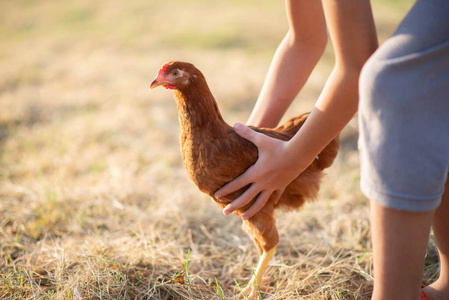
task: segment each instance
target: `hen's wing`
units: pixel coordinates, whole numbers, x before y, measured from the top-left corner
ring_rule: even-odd
[[[291,139],[303,125],[310,114],[308,113],[298,116],[292,117],[283,124],[273,129],[265,128],[260,128],[249,126],[254,130],[274,138],[286,141]],[[339,146],[339,140],[337,136],[336,138],[329,143],[320,153],[317,157],[313,164],[316,167],[321,170],[322,170],[331,166],[337,154]]]
[[[269,128],[261,128],[249,126],[254,130],[276,139],[285,140],[289,140],[296,134],[299,129],[305,122],[309,115],[308,113],[293,117],[288,120],[283,124],[273,129]]]
[[[212,196],[215,190],[244,172],[248,168],[255,163],[258,157],[257,147],[247,140],[237,135],[233,129],[229,127],[227,135],[225,139],[215,140],[207,151],[211,151],[207,156],[216,159],[215,163],[218,163],[217,168],[219,171],[214,174],[214,176],[209,177],[211,181],[209,186],[213,185],[215,189],[211,189],[212,193],[208,193],[218,202],[220,201]],[[250,126],[253,130],[274,138],[286,141],[292,138],[308,117],[308,113],[299,116],[293,117],[282,125],[273,129]],[[226,200],[222,199],[222,206],[240,196],[249,186],[248,185],[239,190],[226,196]],[[241,210],[244,211],[247,207],[245,207]],[[252,203],[247,206],[249,207]]]
[[[212,144],[205,145],[204,153],[205,165],[209,166],[204,169],[204,173],[198,185],[202,191],[210,195],[220,206],[224,207],[230,202],[240,196],[249,186],[248,185],[237,191],[228,195],[220,200],[214,197],[215,191],[244,172],[248,168],[255,163],[258,157],[257,147],[253,144],[237,135],[233,129],[229,127],[226,139],[215,140]],[[297,195],[304,190],[304,185],[314,186],[318,184],[318,173],[313,172],[313,177],[310,168],[317,170],[321,170],[331,165],[337,153],[338,147],[338,139],[336,138],[321,152],[311,166],[301,175],[295,181],[287,190],[287,194],[292,194],[290,198],[294,199],[293,195]],[[253,130],[274,138],[286,141],[291,139],[305,122],[309,114],[305,114],[291,118],[283,124],[273,129],[265,128],[261,128],[250,126]],[[242,214],[252,203],[252,202],[235,213]],[[202,168],[200,163],[196,168],[196,174],[203,173]],[[305,184],[297,184],[301,182]]]

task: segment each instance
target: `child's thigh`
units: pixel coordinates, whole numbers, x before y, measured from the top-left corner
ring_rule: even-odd
[[[432,13],[432,9],[436,10],[429,1],[418,1],[393,36],[384,43],[368,62],[362,72],[360,83],[360,101],[359,114],[360,134],[359,145],[361,153],[361,185],[366,196],[389,207],[412,211],[426,211],[436,208],[439,204],[449,168],[449,20],[446,16],[449,11],[449,2]],[[422,30],[422,24],[427,24],[427,31]],[[416,6],[420,8],[421,14],[417,13]],[[441,14],[441,9],[447,9],[446,13]],[[434,32],[432,26],[441,29]]]

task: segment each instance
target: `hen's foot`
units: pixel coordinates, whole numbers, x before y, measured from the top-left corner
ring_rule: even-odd
[[[253,276],[248,284],[248,286],[244,289],[240,295],[239,299],[258,299],[259,295],[259,290],[262,291],[272,290],[274,288],[262,284],[269,281],[269,278],[264,278],[263,275],[268,264],[271,258],[275,254],[276,246],[267,252],[264,251],[261,257],[260,257],[258,265]]]
[[[245,289],[242,290],[238,298],[239,299],[244,300],[242,299],[252,300],[261,299],[259,295],[259,292],[264,291],[270,291],[274,289],[274,288],[267,285],[263,285],[270,281],[270,277],[266,277],[264,278],[263,278],[261,283],[257,284],[256,280],[253,278],[250,282]]]

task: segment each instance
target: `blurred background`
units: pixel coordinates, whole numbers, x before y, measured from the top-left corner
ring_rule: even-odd
[[[191,183],[184,171],[179,150],[177,109],[171,92],[163,89],[148,90],[149,84],[164,63],[171,60],[182,60],[194,63],[204,74],[228,124],[246,121],[256,100],[273,55],[287,29],[284,2],[257,0],[193,0],[63,1],[1,0],[0,8],[0,299],[216,299],[233,297],[238,291],[236,282],[243,285],[251,275],[251,267],[258,256],[251,240],[241,231],[238,217],[224,217],[218,208]],[[267,271],[277,292],[264,294],[264,299],[368,299],[372,288],[372,275],[367,202],[358,189],[357,119],[353,119],[342,134],[342,146],[337,161],[324,180],[318,201],[310,204],[300,213],[287,214],[279,220],[281,239],[278,253]],[[324,55],[284,118],[311,110],[333,67],[332,47],[330,41]],[[380,42],[390,35],[412,4],[411,0],[372,0]],[[434,248],[429,246],[426,274],[427,281],[434,277],[437,269]],[[187,254],[190,249],[188,273],[186,269]]]

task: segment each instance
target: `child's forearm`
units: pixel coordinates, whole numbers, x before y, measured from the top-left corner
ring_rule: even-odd
[[[326,146],[337,136],[358,110],[358,76],[360,70],[346,71],[335,69],[331,75],[319,99],[305,124],[295,136],[289,141],[288,146],[297,163],[292,163],[301,169],[305,169]]]
[[[311,163],[316,156],[345,126],[356,113],[358,106],[358,79],[362,68],[365,62],[377,48],[377,39],[369,1],[349,0],[344,2],[324,1],[324,10],[329,28],[329,33],[334,46],[336,61],[335,67],[324,88],[313,110],[306,123],[289,143],[289,148],[296,154],[299,166],[308,167],[307,163]]]
[[[293,40],[289,32],[284,39],[277,50],[269,70],[257,102],[247,123],[250,125],[261,127],[273,127],[277,126],[285,112],[298,93],[304,85],[323,52],[324,46],[318,45],[312,45]]]
[[[327,41],[326,26],[322,8],[321,1],[308,1],[286,0],[287,15],[289,23],[289,31],[279,46],[275,54],[256,105],[247,123],[259,127],[274,127],[277,125],[290,104],[304,85],[313,69],[324,51]]]

